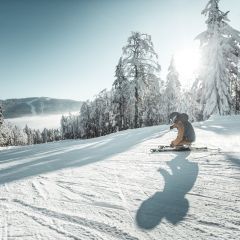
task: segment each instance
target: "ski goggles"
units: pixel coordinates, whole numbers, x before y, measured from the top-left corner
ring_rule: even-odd
[[[178,116],[174,116],[174,117],[170,119],[170,124],[173,124],[175,121],[177,117]]]

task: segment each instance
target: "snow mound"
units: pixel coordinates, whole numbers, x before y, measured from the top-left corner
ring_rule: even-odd
[[[240,116],[238,115],[235,115],[231,116],[214,116],[212,117],[208,120],[204,122],[196,123],[195,126],[196,127],[203,130],[199,132],[198,136],[197,143],[202,145],[206,145],[213,148],[219,148],[224,150],[225,151],[238,152],[240,148]]]

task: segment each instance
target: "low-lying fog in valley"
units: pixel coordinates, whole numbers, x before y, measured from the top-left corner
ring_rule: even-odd
[[[5,121],[12,123],[10,124],[16,125],[21,128],[24,128],[27,124],[30,128],[34,129],[38,129],[41,131],[45,128],[50,129],[54,128],[55,129],[60,128],[60,123],[62,115],[67,115],[70,113],[64,113],[62,114],[54,114],[46,115],[30,116],[15,118],[4,119],[7,120]],[[76,114],[80,114],[77,112],[71,112],[71,114],[75,115]]]

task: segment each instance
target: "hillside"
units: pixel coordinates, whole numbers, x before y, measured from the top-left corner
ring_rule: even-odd
[[[82,104],[80,101],[77,101],[65,99],[57,99],[42,97],[40,98],[28,98],[16,99],[0,100],[0,104],[2,104],[4,110],[4,114],[5,118],[16,118],[26,116],[46,115],[53,114],[73,112],[79,112]]]
[[[196,146],[206,145],[211,149],[207,152],[180,152],[149,154],[149,148],[168,143],[177,133],[168,131],[169,126],[159,126],[123,131],[95,139],[85,140],[64,141],[48,144],[2,149],[0,155],[0,214],[0,238],[5,239],[82,239],[87,240],[92,239],[109,240],[113,239],[170,240],[189,239],[193,240],[206,239],[211,240],[240,239],[240,197],[239,193],[240,171],[240,125],[240,117],[229,117],[212,119],[195,125],[197,137]]]

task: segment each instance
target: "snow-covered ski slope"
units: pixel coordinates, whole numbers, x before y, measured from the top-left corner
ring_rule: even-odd
[[[120,239],[139,239],[143,240],[154,239],[159,240],[202,239],[206,240],[217,239],[240,239],[240,118],[235,116],[215,119],[196,124],[197,139],[196,146],[208,145],[212,148],[221,148],[221,152],[214,150],[207,152],[177,152],[171,153],[149,154],[149,149],[158,145],[169,143],[177,132],[168,132],[169,126],[161,126],[125,131],[90,140],[65,141],[54,143],[8,149],[1,149],[0,154],[0,239],[21,239],[25,240],[34,239],[80,239],[84,240],[95,239],[103,240]]]

